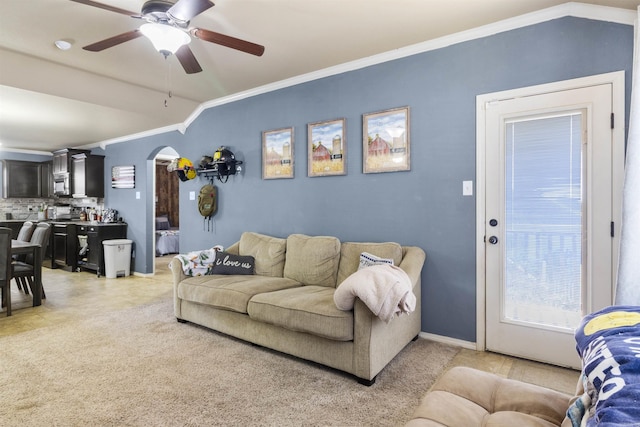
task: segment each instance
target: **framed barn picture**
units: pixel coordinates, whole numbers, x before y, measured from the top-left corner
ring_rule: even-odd
[[[363,115],[363,173],[371,173],[406,171],[410,169],[409,107],[402,107]]]
[[[343,117],[342,119],[312,123],[308,124],[308,177],[340,175],[346,175],[346,154],[345,125],[346,121]]]
[[[294,178],[294,127],[290,127],[267,131],[262,132],[262,179]]]

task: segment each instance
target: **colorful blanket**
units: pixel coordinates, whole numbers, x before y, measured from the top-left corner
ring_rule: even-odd
[[[583,426],[601,426],[605,427],[640,426],[640,306],[612,306],[586,316],[576,332],[577,349],[583,361],[582,379],[585,392],[568,410],[567,415],[574,427]]]
[[[216,253],[223,250],[223,246],[217,245],[212,248],[207,250],[188,252],[190,253],[177,255],[174,257],[180,260],[185,275],[190,276],[198,276],[211,274],[216,257]],[[168,267],[172,267],[170,263]]]

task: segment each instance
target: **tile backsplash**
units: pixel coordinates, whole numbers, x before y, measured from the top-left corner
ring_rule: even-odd
[[[32,199],[4,198],[0,198],[0,221],[7,219],[7,213],[12,219],[21,220],[34,220],[38,219],[38,212],[45,206],[53,206],[57,204],[66,204],[79,207],[93,207],[97,209],[104,209],[104,199],[100,198],[64,199],[50,199],[36,198]]]

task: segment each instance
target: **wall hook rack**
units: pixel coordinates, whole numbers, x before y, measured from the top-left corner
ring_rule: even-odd
[[[242,161],[236,160],[234,154],[222,145],[215,153],[213,157],[205,156],[201,159],[200,167],[196,171],[198,175],[201,175],[213,183],[216,177],[222,183],[226,183],[230,175],[235,175],[242,170]]]

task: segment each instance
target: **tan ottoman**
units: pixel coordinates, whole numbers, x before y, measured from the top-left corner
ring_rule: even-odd
[[[454,367],[444,374],[424,397],[421,403],[414,413],[413,419],[406,423],[406,427],[429,426],[470,427],[475,426],[545,427],[560,426],[564,419],[572,396],[542,387],[514,380],[506,379],[493,374],[465,367]]]

